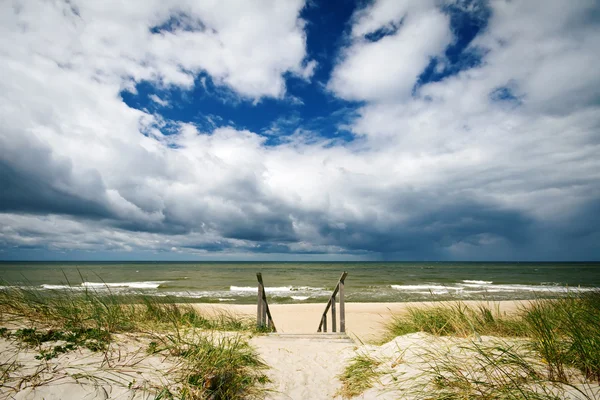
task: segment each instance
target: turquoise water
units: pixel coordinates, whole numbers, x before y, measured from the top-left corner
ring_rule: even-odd
[[[128,262],[96,263],[69,262],[37,263],[6,263],[0,263],[0,277],[3,286],[11,285],[32,287],[37,290],[49,292],[67,289],[77,291],[87,289],[116,294],[142,293],[155,296],[171,296],[205,302],[254,303],[256,295],[256,272],[262,272],[270,303],[283,303],[321,302],[326,300],[342,272],[347,270],[346,289],[346,301],[365,302],[392,302],[460,299],[464,300],[481,299],[498,300],[558,296],[568,291],[586,291],[600,288],[600,263],[474,263],[455,262],[451,263],[413,262],[389,263],[224,263],[132,263]]]

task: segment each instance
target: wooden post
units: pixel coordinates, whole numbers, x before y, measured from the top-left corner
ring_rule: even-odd
[[[323,318],[323,332],[327,332],[327,317],[325,313],[322,318]]]
[[[267,303],[265,294],[264,290],[264,286],[263,285],[262,301],[263,299],[262,308],[262,318],[261,320],[263,324],[266,328],[267,324]]]
[[[332,301],[331,306],[332,323],[332,327],[331,328],[332,332],[336,332],[336,296],[333,296],[331,300]]]
[[[273,321],[271,317],[269,320],[269,327],[271,331],[276,331],[276,329]]]
[[[263,314],[263,290],[264,290],[262,281],[262,277],[261,273],[257,273],[258,285],[258,292],[257,313],[257,326],[259,329],[263,326],[263,322],[262,318]]]
[[[339,306],[340,310],[340,331],[341,333],[345,333],[345,314],[344,293],[344,281],[342,278],[339,283],[339,302],[340,302]]]

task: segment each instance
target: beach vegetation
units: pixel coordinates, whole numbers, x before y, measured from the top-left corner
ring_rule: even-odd
[[[147,357],[158,353],[167,357],[177,366],[171,372],[171,384],[157,390],[157,398],[206,399],[234,399],[259,398],[269,380],[264,372],[268,368],[249,344],[247,339],[257,330],[254,321],[226,313],[202,314],[191,305],[165,302],[160,298],[138,295],[125,296],[112,294],[107,290],[101,292],[93,290],[64,290],[41,293],[37,290],[19,287],[8,287],[0,290],[0,319],[6,326],[0,332],[5,339],[17,341],[40,352],[35,358],[42,360],[49,360],[81,347],[94,352],[103,351],[108,352],[113,344],[119,340],[119,334],[136,333],[148,338]],[[8,379],[11,369],[3,364],[2,379]]]
[[[532,338],[534,347],[546,362],[549,373],[552,378],[562,381],[568,381],[566,367],[574,367],[581,371],[589,381],[600,382],[600,290],[575,296],[571,296],[554,300],[536,300],[523,310],[523,318],[528,323],[530,336]]]
[[[498,400],[520,399],[539,400],[559,400],[564,398],[565,388],[540,373],[540,363],[530,352],[526,347],[518,346],[502,343],[486,345],[475,342],[459,347],[462,357],[447,351],[433,350],[426,357],[430,360],[424,368],[422,376],[423,382],[422,387],[412,391],[414,398],[432,400],[461,400],[465,399]]]
[[[377,369],[382,363],[382,361],[365,353],[361,353],[352,358],[343,371],[338,377],[342,383],[342,386],[338,393],[344,398],[351,398],[359,395],[374,386],[382,372]]]
[[[211,335],[167,336],[162,343],[163,347],[162,351],[178,357],[183,360],[179,373],[179,397],[187,399],[212,399],[216,400],[257,398],[262,396],[265,392],[265,385],[270,381],[264,371],[269,368],[260,358],[256,352],[241,335],[237,334],[232,335],[212,334]]]
[[[155,331],[186,327],[225,331],[240,331],[251,332],[257,328],[252,320],[224,312],[208,315],[204,315],[189,304],[179,304],[166,301],[162,298],[144,295],[114,295],[110,291],[102,292],[91,289],[80,291],[66,289],[42,293],[38,290],[20,287],[8,287],[0,291],[0,316],[3,320],[20,319],[50,327],[62,327],[68,330],[72,330],[93,328],[111,333],[118,333],[145,330]]]
[[[92,351],[100,351],[105,350],[110,342],[110,332],[93,328],[75,329],[70,331],[48,330],[38,330],[35,328],[21,328],[12,333],[8,333],[3,337],[8,338],[13,338],[33,347],[40,348],[40,354],[35,358],[48,360],[56,357],[60,354],[74,350],[80,347],[85,347]],[[50,349],[40,347],[47,342],[60,342],[64,342],[64,344],[56,345]]]
[[[502,314],[497,307],[493,312],[489,307],[482,305],[475,307],[458,302],[425,307],[412,307],[408,309],[407,314],[395,317],[387,327],[387,338],[394,337],[414,332],[424,332],[439,336],[453,336],[464,337],[485,335],[503,337],[525,337],[530,339],[533,346],[547,365],[550,378],[565,382],[568,380],[566,367],[574,367],[580,370],[588,380],[600,381],[600,290],[585,293],[571,294],[559,299],[540,299],[525,303],[518,312],[511,315]]]
[[[600,290],[582,293],[571,293],[559,299],[538,299],[525,303],[513,314],[500,313],[499,308],[491,309],[486,305],[475,307],[460,302],[409,308],[406,314],[395,317],[387,327],[387,338],[394,337],[414,332],[424,332],[437,336],[449,336],[469,339],[471,344],[463,348],[470,354],[467,360],[454,357],[447,351],[440,351],[429,356],[430,361],[423,371],[423,376],[428,377],[428,386],[422,399],[562,399],[566,389],[575,394],[573,398],[596,399],[595,395],[580,389],[600,382]],[[507,339],[507,343],[491,346],[482,344],[483,335]],[[513,343],[523,343],[517,347]]]
[[[408,307],[406,315],[396,316],[387,327],[387,338],[391,338],[414,332],[424,332],[439,336],[452,336],[467,337],[473,335],[488,335],[517,337],[526,335],[527,325],[521,318],[500,313],[498,306],[494,309],[482,304],[476,307],[467,305],[461,302],[455,302],[426,307]]]

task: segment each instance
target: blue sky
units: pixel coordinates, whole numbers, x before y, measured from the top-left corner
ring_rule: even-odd
[[[435,0],[199,2],[185,0],[129,2],[95,1],[43,2],[18,0],[0,5],[0,51],[6,61],[0,67],[0,171],[0,260],[599,260],[600,159],[598,155],[600,136],[600,8],[596,1]]]

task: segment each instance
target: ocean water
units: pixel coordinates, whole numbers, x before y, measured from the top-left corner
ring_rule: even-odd
[[[9,285],[24,286],[49,293],[59,290],[83,291],[88,290],[119,295],[136,293],[201,302],[216,302],[249,304],[255,302],[257,290],[256,272],[262,273],[270,303],[297,303],[326,301],[342,272],[347,270],[346,287],[346,300],[353,302],[395,302],[449,300],[494,300],[525,299],[560,296],[568,292],[584,292],[600,288],[600,263],[506,263],[458,262],[398,262],[386,263],[376,262],[336,263],[250,263],[208,262],[192,263],[113,262],[107,263],[69,262],[34,263],[25,262],[13,263],[0,263],[0,290]]]

